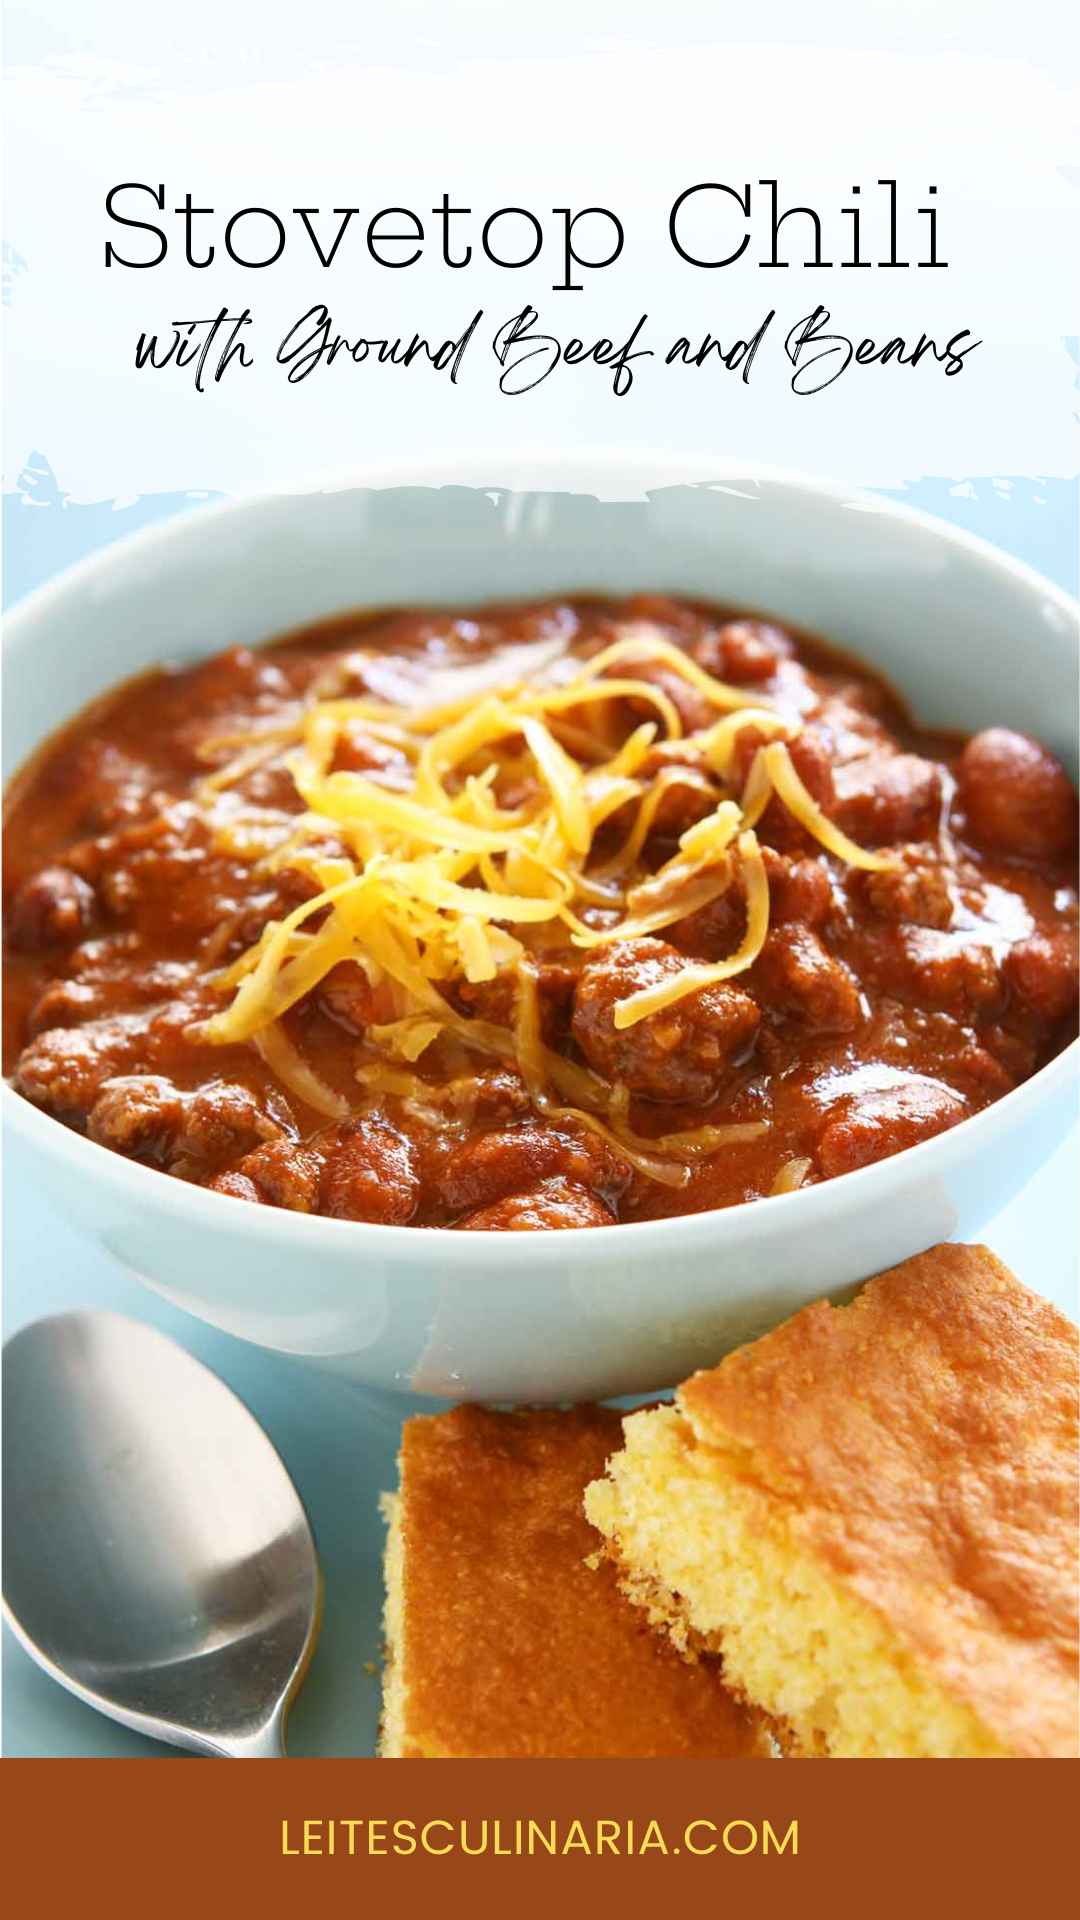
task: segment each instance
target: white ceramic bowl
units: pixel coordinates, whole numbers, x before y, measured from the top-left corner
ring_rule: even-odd
[[[4,757],[10,773],[41,738],[98,692],[155,661],[192,659],[358,605],[471,601],[578,589],[683,591],[769,612],[820,632],[884,670],[925,720],[972,730],[999,721],[1033,732],[1076,767],[1077,609],[1058,590],[1006,555],[922,515],[797,477],[643,457],[508,469],[505,460],[429,472],[418,487],[377,475],[365,484],[206,509],[115,546],[31,597],[7,623]],[[892,1159],[806,1191],[695,1217],[546,1235],[478,1235],[359,1224],[246,1207],[142,1168],[71,1133],[5,1089],[6,1125],[50,1201],[166,1297],[219,1327],[272,1349],[316,1358],[371,1386],[439,1395],[540,1401],[635,1392],[673,1381],[815,1297],[832,1294],[942,1238],[972,1235],[1030,1176],[1064,1132],[1073,1105],[1074,1046],[1015,1092],[960,1127]]]

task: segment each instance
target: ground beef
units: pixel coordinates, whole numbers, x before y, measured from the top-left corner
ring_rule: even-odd
[[[838,684],[824,684],[814,705],[815,723],[825,730],[832,745],[834,765],[841,765],[879,751],[893,752],[900,750],[897,725],[899,717],[889,693],[878,683],[848,679]]]
[[[182,1092],[167,1077],[151,1074],[132,1074],[108,1079],[102,1083],[87,1117],[88,1137],[117,1151],[164,1166],[188,1178],[199,1179],[256,1144],[281,1138],[282,1124],[259,1098],[246,1087],[223,1081],[212,1082],[194,1092]]]
[[[665,929],[666,939],[682,954],[694,960],[713,962],[723,959],[737,948],[744,936],[746,925],[745,898],[736,885],[715,900]]]
[[[858,982],[845,964],[831,955],[813,930],[796,922],[775,928],[769,934],[751,975],[752,986],[771,1004],[818,1031],[828,1033],[852,1032],[863,1020]]]
[[[279,1138],[291,1119],[281,1095],[275,1097],[274,1109],[245,1086],[225,1081],[213,1081],[184,1098],[182,1129],[177,1141],[177,1157],[206,1166],[218,1164],[262,1143]]]
[[[277,1207],[303,1213],[315,1212],[318,1205],[321,1169],[320,1160],[316,1153],[292,1140],[278,1139],[261,1146],[245,1156],[233,1171],[233,1177],[238,1176],[254,1184],[259,1198]]]
[[[1003,1086],[1004,1091],[1029,1077],[1038,1064],[1039,1049],[1032,1038],[1000,1024],[993,1024],[982,1031],[983,1051],[988,1052],[1006,1078],[1008,1084]]]
[[[173,845],[149,847],[130,852],[110,863],[103,872],[98,886],[109,911],[118,919],[153,928],[158,936],[171,934],[184,937],[215,932],[223,917],[223,905],[230,905],[248,891],[248,870],[243,864],[213,856],[201,830],[192,829]],[[266,920],[261,919],[257,931],[261,932]]]
[[[542,1231],[608,1225],[615,1223],[615,1215],[594,1193],[564,1178],[553,1177],[524,1193],[514,1194],[469,1214],[457,1223],[459,1230],[484,1231]]]
[[[75,980],[63,980],[52,983],[36,1000],[28,1015],[28,1030],[33,1037],[52,1028],[73,1026],[102,1015],[105,1010],[100,1003],[100,990],[92,983]]]
[[[524,1081],[511,1069],[490,1068],[456,1078],[435,1091],[441,1106],[467,1126],[498,1126],[526,1116],[532,1109],[532,1102]]]
[[[263,1203],[263,1196],[253,1180],[238,1171],[232,1171],[217,1175],[207,1183],[208,1189],[255,1204]]]
[[[30,1033],[37,1034],[54,1027],[67,1027],[119,1013],[133,1012],[140,1007],[165,1000],[169,995],[182,992],[193,980],[193,969],[181,963],[160,962],[145,968],[133,967],[131,952],[100,964],[88,964],[71,979],[54,981],[32,1006],[28,1022]],[[107,947],[108,942],[94,942],[79,951],[86,955],[92,946]],[[71,957],[73,968],[79,963],[77,954]]]
[[[1004,728],[992,728],[974,736],[964,747],[958,766],[958,797],[966,819],[967,828],[976,842],[998,851],[1034,860],[1066,854],[1077,840],[1077,798],[1065,772],[1054,756],[1027,735]]]
[[[815,726],[805,726],[787,745],[790,759],[804,786],[823,811],[832,818],[835,808],[833,769],[834,748],[830,737]],[[756,830],[761,842],[782,852],[820,854],[819,845],[776,795],[769,800]],[[769,739],[752,726],[746,726],[737,737],[733,774],[738,786],[745,781],[758,748],[769,743]]]
[[[684,1103],[708,1101],[718,1090],[726,1071],[750,1046],[760,1019],[759,1007],[744,993],[723,983],[705,988],[626,1029],[614,1028],[613,1005],[631,994],[679,976],[688,962],[666,941],[643,939],[615,943],[596,952],[583,967],[575,997],[572,1034],[589,1062],[606,1080],[623,1083],[631,1092],[654,1100]]]
[[[972,1019],[988,1017],[1001,1009],[1006,998],[1001,959],[995,946],[960,934],[913,925],[899,925],[865,941],[862,956],[865,973],[879,985],[923,1005]]]
[[[707,697],[672,667],[661,662],[629,660],[616,662],[608,671],[608,677],[638,680],[655,687],[670,700],[679,716],[684,732],[688,734],[703,730],[718,717],[717,711]],[[628,704],[643,719],[659,719],[658,710],[653,702],[644,697],[632,696]]]
[[[780,629],[763,621],[748,619],[729,622],[717,629],[708,630],[690,649],[692,655],[704,669],[718,679],[736,685],[759,683],[772,678],[783,659],[789,658],[794,651],[791,639]]]
[[[1078,996],[1078,957],[1075,930],[1063,929],[1051,935],[1039,931],[1011,948],[1004,961],[1003,972],[1008,985],[1021,1002],[1048,1023],[1057,1023],[1076,1008]]]
[[[89,1139],[131,1157],[147,1158],[159,1163],[166,1161],[181,1124],[183,1096],[167,1077],[152,1075],[130,1075],[107,1080],[102,1086],[86,1120]]]
[[[798,922],[810,928],[822,927],[838,909],[829,870],[820,858],[786,856],[770,846],[761,847],[769,888],[769,916],[772,927]],[[724,894],[666,930],[667,936],[680,952],[705,961],[718,961],[733,952],[743,939],[746,928],[745,898],[738,878]]]
[[[160,813],[68,849],[65,860],[85,881],[93,883],[104,914],[157,941],[164,939],[188,942],[194,937],[214,934],[231,917],[242,899],[250,912],[250,865],[214,852],[211,830],[188,803],[163,801]],[[263,930],[264,914],[253,937]]]
[[[844,1112],[829,1119],[817,1142],[815,1160],[821,1175],[830,1178],[878,1161],[954,1126],[969,1114],[969,1103],[951,1088],[926,1076],[913,1074],[889,1087],[857,1096],[843,1103]]]
[[[219,717],[231,711],[243,716],[265,710],[278,714],[283,700],[288,700],[293,690],[281,666],[267,653],[238,646],[226,650],[201,664],[188,674],[190,708],[199,715],[213,714]],[[215,725],[214,732],[227,730]]]
[[[934,763],[912,754],[885,752],[863,756],[836,769],[834,819],[848,835],[865,848],[917,841],[933,831],[939,818],[942,804],[941,769]]]
[[[325,976],[313,998],[321,1010],[347,1033],[359,1037],[368,1025],[378,1021],[375,992],[365,971],[357,962],[345,961],[336,966]],[[388,1008],[386,1018],[393,1017]]]
[[[954,935],[913,928],[905,935],[905,944],[911,964],[911,979],[914,991],[928,1003],[955,1012],[958,1016],[983,1019],[1002,1008],[1006,996],[1002,972],[1002,957],[992,945],[975,941],[958,941]]]
[[[275,877],[272,885],[246,897],[241,905],[213,928],[208,930],[201,954],[206,965],[217,965],[236,957],[257,942],[270,922],[279,920],[319,891],[318,884],[294,868],[284,868]],[[336,847],[326,847],[326,857],[336,857]]]
[[[949,928],[953,919],[954,905],[948,874],[934,848],[922,843],[899,848],[896,865],[882,871],[867,871],[856,876],[852,883],[881,917],[891,921],[908,921],[920,926],[942,930]]]
[[[790,858],[769,847],[763,847],[762,852],[770,892],[770,924],[777,925],[798,922],[812,929],[823,925],[835,907],[829,871],[820,857]]]
[[[404,1224],[412,1218],[419,1202],[420,1183],[413,1144],[386,1121],[373,1115],[340,1128],[328,1148],[320,1179],[319,1210],[334,1217],[388,1224]]]
[[[167,852],[181,842],[192,823],[191,808],[160,796],[160,810],[149,817],[118,822],[114,829],[78,841],[67,850],[66,863],[86,879],[97,882],[112,868],[121,864],[131,855],[158,847]]]
[[[19,1058],[13,1080],[18,1092],[45,1111],[76,1125],[83,1125],[105,1081],[121,1075],[153,1071],[158,1057],[170,1055],[194,1014],[183,1000],[140,1012],[93,1020],[74,1028],[52,1028],[31,1041]]]
[[[689,750],[685,741],[660,741],[652,747],[642,763],[640,774],[646,780],[659,773],[664,776],[664,790],[654,813],[650,835],[676,839],[691,826],[713,811],[722,796],[721,789],[700,767],[688,763],[687,757]]]
[[[550,1043],[555,1043],[566,1028],[580,968],[573,955],[552,960],[537,956],[533,959],[542,1035]],[[462,1013],[505,1027],[513,1025],[518,984],[513,972],[503,972],[490,981],[472,983],[460,980],[447,988],[448,996]]]
[[[156,783],[152,769],[145,763],[134,759],[106,741],[86,740],[66,764],[65,774],[73,796],[78,796],[78,818],[72,823],[76,830],[85,833],[100,833],[136,819],[146,810]]]
[[[894,1086],[855,1096],[844,1103],[844,1112],[828,1119],[814,1153],[819,1169],[827,1180],[890,1157],[956,1125],[970,1114],[970,1107],[963,1095],[922,1073],[909,1073]]]
[[[85,936],[93,921],[96,904],[94,890],[86,881],[66,867],[57,865],[43,868],[22,884],[15,897],[10,915],[10,937],[15,947],[29,951],[72,945]]]
[[[584,1130],[577,1132],[536,1123],[478,1135],[453,1150],[441,1172],[441,1198],[452,1213],[483,1207],[557,1176],[612,1199],[626,1188],[630,1170],[600,1138]]]
[[[1009,1062],[1021,1057],[1020,1050],[1007,1044],[983,1045],[972,1039],[952,1056],[948,1068],[952,1082],[958,1084],[960,1090],[980,1102],[998,1099],[1015,1086],[1019,1077]],[[1025,1071],[1032,1071],[1030,1064]]]

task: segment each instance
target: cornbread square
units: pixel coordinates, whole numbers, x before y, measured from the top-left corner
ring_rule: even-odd
[[[771,1745],[757,1715],[732,1699],[714,1662],[691,1665],[624,1599],[581,1510],[584,1489],[622,1439],[619,1414],[599,1407],[498,1414],[467,1405],[437,1416],[411,1419],[404,1428],[398,1493],[383,1498],[390,1529],[386,1561],[386,1666],[381,1754],[384,1758],[769,1757]]]
[[[618,1567],[625,1590],[676,1643],[721,1653],[728,1683],[788,1728],[796,1750],[839,1757],[1054,1757],[1077,1753],[1077,1331],[1057,1310],[1030,1292],[985,1248],[943,1244],[869,1281],[850,1305],[815,1304],[682,1387],[675,1405],[628,1416],[623,1449],[586,1493],[586,1510]]]

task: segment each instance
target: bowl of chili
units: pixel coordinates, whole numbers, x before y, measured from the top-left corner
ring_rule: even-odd
[[[802,1305],[958,1232],[969,1238],[1053,1149],[1073,1108],[1076,610],[1064,595],[1011,558],[920,514],[807,479],[642,459],[394,476],[206,510],[112,548],[31,597],[9,620],[5,642],[7,806],[5,1102],[8,1135],[56,1204],[168,1297],[236,1335],[337,1367],[367,1384],[443,1396],[549,1401],[636,1391],[682,1375]]]

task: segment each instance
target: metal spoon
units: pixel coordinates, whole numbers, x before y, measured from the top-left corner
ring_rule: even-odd
[[[218,1378],[158,1331],[110,1312],[74,1312],[36,1321],[9,1340],[3,1355],[3,1565],[5,1610],[18,1639],[46,1672],[87,1703],[142,1734],[207,1754],[228,1757],[284,1757],[284,1721],[314,1648],[320,1618],[321,1580],[309,1522],[282,1462],[252,1415]]]

